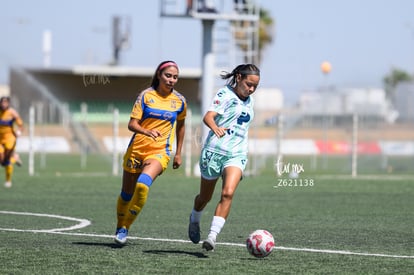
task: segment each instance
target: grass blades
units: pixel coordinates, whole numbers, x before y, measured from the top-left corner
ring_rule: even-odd
[[[278,274],[282,273],[291,274],[305,273],[314,274],[370,274],[411,273],[414,268],[414,182],[412,178],[365,177],[357,178],[338,176],[328,176],[316,172],[302,177],[313,180],[313,186],[285,185],[277,186],[279,180],[273,173],[267,172],[259,176],[245,177],[237,190],[230,215],[221,234],[215,252],[204,252],[199,244],[195,245],[187,240],[188,216],[199,187],[199,178],[185,178],[182,170],[168,170],[156,180],[151,188],[148,201],[139,217],[130,230],[130,239],[125,247],[120,248],[115,245],[112,238],[115,228],[115,208],[121,182],[120,176],[112,176],[109,160],[101,157],[89,156],[85,170],[79,167],[79,156],[48,155],[44,167],[37,167],[35,176],[29,176],[25,168],[16,168],[12,189],[0,188],[0,274]],[[254,229],[266,229],[274,235],[277,248],[266,259],[256,259],[249,255],[244,245],[246,237]],[[206,237],[219,195],[221,183],[218,183],[213,199],[204,211],[201,224],[202,238]],[[58,230],[74,226],[80,222],[55,217],[35,216],[28,213],[43,214],[85,219],[92,223],[88,226],[72,230]],[[11,214],[5,211],[24,213],[24,215]]]

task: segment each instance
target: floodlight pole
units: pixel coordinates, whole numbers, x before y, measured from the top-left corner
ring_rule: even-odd
[[[203,33],[202,58],[202,63],[203,73],[201,77],[201,113],[204,115],[207,111],[211,102],[212,92],[214,88],[214,82],[215,60],[212,43],[213,39],[213,32],[214,20],[210,20],[204,19],[203,21],[202,19]],[[204,142],[208,134],[208,128],[203,123],[202,134],[202,142]]]
[[[238,8],[234,9],[234,5],[229,1],[221,1],[222,3],[219,10],[207,4],[207,6],[198,6],[201,2],[197,0],[187,1],[186,14],[182,9],[182,2],[178,1],[160,0],[160,15],[163,16],[181,18],[190,18],[201,19],[202,25],[202,73],[201,77],[199,99],[201,103],[201,114],[203,115],[207,112],[212,100],[215,84],[216,71],[215,60],[215,55],[213,51],[213,27],[216,20],[225,20],[231,22],[258,22],[260,18],[258,0],[254,4],[249,5],[243,1],[242,7],[248,12],[238,12]],[[202,123],[201,130],[201,137],[203,143],[208,135],[209,128]],[[258,41],[258,25],[255,29],[255,41]],[[257,47],[258,43],[251,44]],[[253,46],[250,52],[253,52]]]

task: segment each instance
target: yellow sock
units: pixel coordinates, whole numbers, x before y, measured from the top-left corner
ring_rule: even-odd
[[[12,156],[11,158],[10,156],[10,162],[11,164],[15,164],[16,163],[16,159]]]
[[[141,211],[146,202],[148,195],[149,191],[149,187],[146,185],[142,183],[137,183],[133,197],[132,197],[130,206],[125,218],[124,222],[126,229],[130,229],[129,228],[135,220]]]
[[[5,172],[6,182],[11,182],[13,171],[13,165],[9,164],[10,165],[5,166]]]
[[[119,195],[117,202],[117,228],[125,227],[125,218],[128,212],[129,205],[131,201],[126,201]]]

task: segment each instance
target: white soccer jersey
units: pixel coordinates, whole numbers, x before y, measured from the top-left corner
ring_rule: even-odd
[[[228,156],[246,155],[248,151],[248,128],[254,116],[253,105],[253,98],[250,96],[244,101],[237,96],[230,86],[225,86],[218,91],[215,96],[211,105],[208,110],[218,113],[215,119],[217,126],[227,128],[226,134],[223,137],[219,138],[210,130],[204,144],[204,148],[217,153]]]

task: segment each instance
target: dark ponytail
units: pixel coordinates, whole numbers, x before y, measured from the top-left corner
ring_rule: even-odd
[[[256,65],[252,64],[241,64],[236,67],[231,73],[225,72],[222,73],[221,76],[222,79],[229,79],[227,83],[229,85],[233,87],[236,85],[236,76],[237,74],[241,75],[242,80],[243,79],[245,78],[249,75],[256,75],[260,76],[260,71],[258,67]]]

